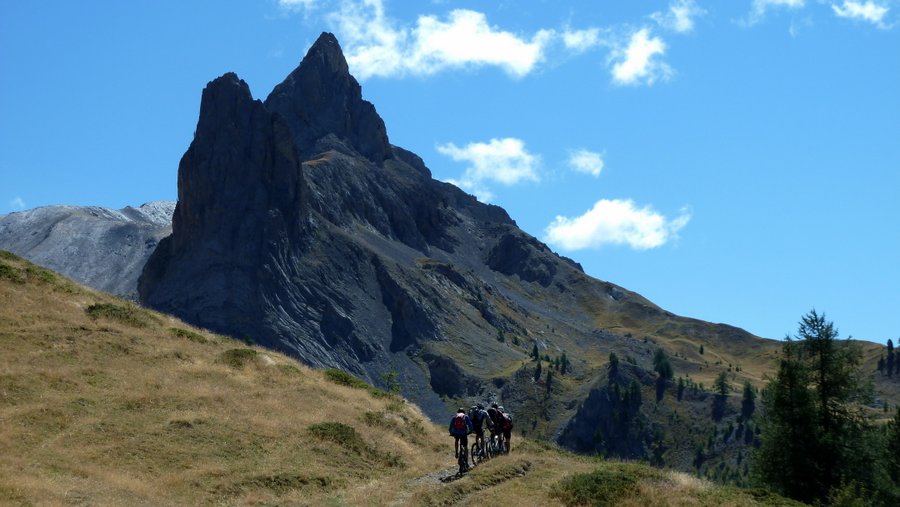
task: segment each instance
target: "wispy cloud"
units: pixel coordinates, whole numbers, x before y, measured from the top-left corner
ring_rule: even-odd
[[[512,76],[521,77],[532,72],[544,58],[546,49],[555,36],[554,30],[539,30],[530,36],[521,36],[490,25],[485,14],[475,11],[463,9],[452,10],[445,19],[430,15],[419,16],[414,27],[400,26],[386,15],[383,0],[367,0],[357,1],[345,0],[338,11],[330,15],[331,22],[335,24],[345,47],[348,62],[355,74],[364,79],[373,76],[431,75],[446,69],[485,66],[498,66]]]
[[[595,177],[599,177],[604,166],[604,162],[601,153],[594,152],[584,149],[580,149],[570,154],[568,165],[575,171],[591,175]]]
[[[566,48],[578,53],[582,53],[600,45],[602,42],[600,35],[600,29],[595,27],[586,29],[577,30],[565,29],[562,33],[562,39]]]
[[[805,0],[753,0],[750,13],[743,24],[752,25],[757,23],[763,19],[768,11],[774,8],[779,9],[784,9],[795,10],[805,7]]]
[[[492,139],[486,143],[480,142],[470,143],[463,147],[459,147],[452,143],[437,146],[437,151],[459,162],[466,162],[470,164],[459,179],[453,179],[448,181],[474,194],[487,203],[493,198],[493,194],[488,187],[488,183],[498,183],[508,186],[525,181],[536,182],[540,180],[537,170],[541,158],[527,151],[524,141],[514,138],[504,138],[502,139]]]
[[[25,201],[21,198],[21,197],[17,196],[9,202],[9,206],[14,209],[22,210],[25,209],[26,205]]]
[[[658,11],[651,14],[651,18],[664,28],[679,33],[687,33],[693,31],[695,18],[706,14],[707,11],[699,7],[695,0],[675,0],[670,3],[668,11],[664,13]]]
[[[310,9],[316,5],[320,0],[278,0],[278,4],[281,8],[292,11],[302,11]]]
[[[667,80],[674,72],[672,68],[660,59],[665,54],[667,47],[664,41],[659,37],[650,37],[650,28],[642,28],[632,33],[627,44],[615,47],[610,54],[609,61],[611,68],[613,83],[619,85],[638,85],[642,84],[651,85],[658,80]]]
[[[884,23],[884,19],[890,8],[872,1],[861,2],[848,0],[844,0],[842,5],[831,4],[833,12],[839,17],[869,22],[883,29],[887,29],[890,27]]]
[[[687,225],[691,217],[688,210],[682,209],[679,216],[671,220],[647,206],[639,207],[631,200],[610,200],[604,199],[596,202],[592,208],[580,216],[572,218],[558,216],[545,230],[545,241],[564,250],[596,249],[608,245],[625,245],[637,250],[645,250],[659,247],[676,238],[679,231]]]

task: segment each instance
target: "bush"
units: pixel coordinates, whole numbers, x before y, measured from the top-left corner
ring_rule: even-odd
[[[249,362],[255,359],[257,352],[252,349],[241,348],[239,349],[231,349],[224,352],[220,355],[218,361],[233,368],[242,368]]]
[[[179,328],[169,328],[170,333],[176,337],[180,338],[184,338],[197,343],[205,344],[210,342],[202,335],[198,333],[188,330]]]
[[[347,450],[361,457],[380,463],[389,467],[404,467],[405,465],[400,457],[394,454],[381,452],[367,444],[352,426],[336,422],[324,422],[309,426],[308,430],[315,437],[323,441],[334,443]]]
[[[393,395],[376,388],[347,372],[336,368],[329,368],[323,371],[327,379],[337,384],[347,386],[353,388],[368,390],[371,395],[376,398],[389,397]]]
[[[587,505],[599,507],[616,505],[636,492],[638,483],[641,479],[652,477],[659,474],[648,468],[635,465],[622,464],[612,468],[600,468],[591,473],[575,475],[562,480],[551,489],[551,495],[560,500],[567,506],[578,506]]]
[[[146,318],[146,313],[133,305],[122,306],[108,303],[101,303],[88,306],[85,311],[92,319],[105,318],[110,320],[114,320],[133,327],[146,327],[148,324]]]

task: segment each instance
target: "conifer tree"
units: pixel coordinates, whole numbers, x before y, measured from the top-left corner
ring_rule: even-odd
[[[657,402],[661,401],[663,397],[667,383],[674,375],[672,366],[665,352],[662,348],[658,348],[653,358],[654,369],[658,375],[656,382],[656,398]]]
[[[608,378],[611,383],[614,381],[618,373],[619,364],[619,360],[617,356],[614,352],[611,352],[609,356],[608,374]]]
[[[741,414],[744,420],[748,420],[753,414],[755,410],[755,402],[756,394],[751,383],[747,380],[744,385]]]
[[[866,444],[868,425],[861,404],[869,395],[861,379],[859,351],[848,341],[837,341],[838,333],[833,324],[814,310],[802,317],[795,340],[787,339],[777,377],[767,386],[763,397],[766,409],[761,446],[756,457],[754,469],[757,479],[789,497],[808,502],[825,500],[843,484],[854,482],[869,489],[873,483],[871,446]]]
[[[887,345],[887,353],[886,366],[888,378],[892,376],[896,360],[895,356],[894,347],[892,340],[888,338]]]
[[[883,354],[879,358],[877,365],[877,371],[880,373],[884,374],[885,364],[885,359]]]
[[[531,353],[531,357],[532,357],[534,361],[539,361],[539,352],[538,347],[536,341],[533,345],[533,348]]]
[[[564,375],[569,371],[569,362],[567,358],[567,356],[565,352],[562,353],[560,364],[560,372],[563,376]]]
[[[678,379],[677,388],[677,399],[678,401],[682,401],[685,388],[685,382],[683,377],[679,377]]]
[[[542,363],[539,359],[538,362],[535,372],[534,379],[536,381],[540,379],[542,372]]]

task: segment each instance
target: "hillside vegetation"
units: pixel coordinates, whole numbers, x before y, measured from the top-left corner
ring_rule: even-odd
[[[0,465],[0,504],[181,505],[433,505],[501,503],[514,505],[796,505],[763,492],[720,487],[682,473],[573,455],[514,435],[513,453],[481,465],[462,478],[453,477],[451,440],[444,429],[429,422],[416,406],[335,370],[312,370],[285,356],[182,324],[177,320],[87,288],[5,252],[0,252]]]

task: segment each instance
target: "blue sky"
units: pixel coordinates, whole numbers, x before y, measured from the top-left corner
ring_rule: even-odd
[[[506,208],[521,227],[582,264],[589,274],[637,291],[667,309],[683,315],[736,325],[765,337],[782,338],[811,307],[825,312],[844,334],[879,342],[900,337],[900,7],[898,0],[584,1],[521,0],[513,2],[364,0],[81,2],[32,0],[0,3],[0,214],[50,204],[100,205],[115,208],[175,197],[177,165],[193,134],[203,85],[230,70],[248,82],[255,97],[262,98],[293,69],[322,30],[336,33],[355,74],[386,123],[391,142],[420,154],[435,175]]]

